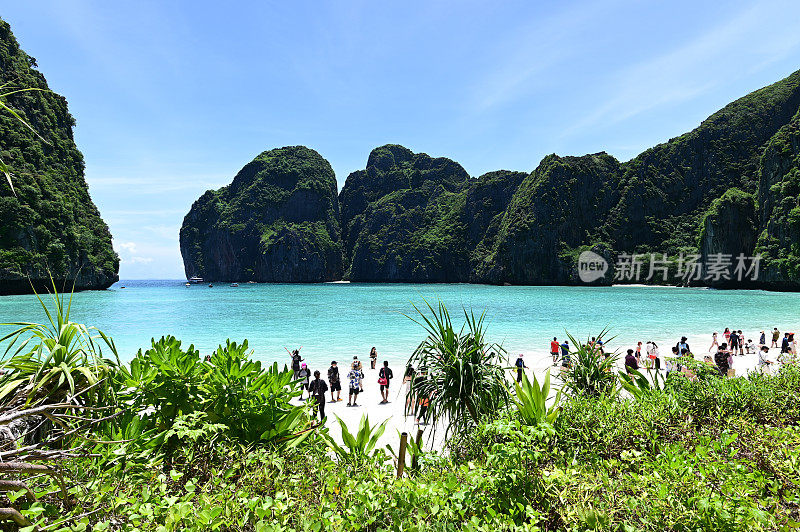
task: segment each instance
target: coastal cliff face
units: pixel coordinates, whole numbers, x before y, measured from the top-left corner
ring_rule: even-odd
[[[35,133],[6,111],[0,111],[0,158],[12,171],[13,192],[4,176],[0,176],[0,293],[30,293],[32,284],[38,291],[50,287],[50,273],[59,287],[70,289],[74,280],[76,290],[106,288],[118,280],[119,258],[113,249],[109,230],[91,199],[84,176],[84,160],[73,139],[74,120],[63,97],[50,91],[43,75],[35,69],[36,61],[22,50],[6,22],[0,19],[0,84],[7,84],[5,89],[37,88],[47,90],[23,92],[7,97],[7,104],[31,125]]]
[[[729,255],[734,262],[738,256],[749,257],[753,256],[757,238],[758,216],[755,196],[733,187],[727,191],[719,198],[712,202],[701,223],[701,229],[699,239],[699,245],[702,262],[705,266],[704,274],[708,273],[709,258],[716,254]],[[738,280],[735,275],[731,275],[731,279],[709,279],[708,284],[715,287],[728,287],[749,285],[754,286],[749,280]]]
[[[208,191],[196,201],[184,219],[180,232],[180,245],[187,277],[199,276],[209,281],[306,282],[320,282],[340,279],[343,271],[339,207],[335,177],[330,164],[315,151],[300,145],[263,152],[239,171],[230,185],[215,191]]]
[[[369,156],[366,169],[352,173],[347,179],[340,196],[345,236],[345,256],[348,263],[347,279],[357,281],[423,282],[479,282],[475,272],[493,243],[500,217],[525,174],[520,172],[496,171],[472,180],[460,165],[447,158],[432,158],[426,154],[416,154],[396,144],[375,148]]]
[[[581,253],[590,250],[610,264],[608,271],[593,284],[617,282],[656,282],[676,285],[688,282],[676,275],[682,256],[698,254],[703,261],[715,255],[763,254],[759,278],[746,286],[800,290],[800,70],[781,81],[747,95],[716,112],[694,130],[648,150],[624,164],[605,152],[577,157],[547,155],[531,174],[498,170],[473,179],[457,162],[411,151],[399,145],[385,145],[371,151],[365,168],[349,174],[339,196],[340,214],[334,207],[327,226],[341,225],[340,270],[344,278],[354,281],[395,282],[474,282],[500,284],[582,284],[577,267]],[[189,274],[209,275],[211,262],[236,264],[235,271],[258,268],[260,258],[245,253],[236,232],[186,240],[182,229],[182,249]],[[285,256],[281,275],[255,276],[262,280],[305,280],[326,278],[293,271],[292,260],[331,264],[298,243],[291,245],[297,255]],[[643,277],[613,280],[614,264],[619,256],[644,257]],[[672,279],[645,278],[651,254],[666,258]],[[268,197],[237,218],[244,226],[274,206]],[[193,208],[186,220],[193,220],[217,201],[216,193],[206,193]],[[733,284],[717,280],[695,279],[693,284],[727,287]],[[338,242],[335,230],[329,233],[333,242]]]
[[[761,160],[758,195],[761,232],[755,250],[763,255],[762,272],[761,276],[766,286],[786,290],[800,290],[800,109],[788,124],[781,128],[767,145]]]
[[[519,284],[569,284],[577,282],[575,263],[578,253],[600,243],[598,232],[607,219],[608,212],[619,198],[618,186],[620,163],[614,158],[604,153],[579,157],[560,157],[553,155],[546,156],[537,168],[523,180],[515,192],[501,220],[498,236],[490,254],[478,272],[478,278],[485,282]]]

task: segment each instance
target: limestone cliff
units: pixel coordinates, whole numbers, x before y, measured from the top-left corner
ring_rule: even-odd
[[[208,281],[319,282],[340,279],[343,271],[341,237],[336,180],[330,164],[315,151],[301,146],[292,146],[263,152],[239,171],[230,185],[215,191],[208,191],[196,201],[184,219],[180,232],[180,244],[187,278],[198,275]]]
[[[5,85],[2,92],[34,88],[44,90],[20,92],[3,99],[36,131],[31,130],[6,110],[0,110],[0,157],[12,172],[13,192],[4,175],[0,178],[0,294],[31,292],[31,284],[38,290],[48,289],[51,273],[60,287],[71,288],[73,281],[77,290],[106,288],[118,279],[119,259],[112,247],[111,235],[90,196],[84,176],[84,160],[73,139],[74,120],[63,97],[50,91],[44,77],[36,68],[36,61],[21,50],[7,23],[0,19],[0,85]]]

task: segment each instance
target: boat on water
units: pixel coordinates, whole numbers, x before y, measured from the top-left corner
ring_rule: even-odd
[[[199,284],[204,282],[203,278],[202,277],[194,276],[187,281],[191,284]]]
[[[237,287],[240,285],[237,283],[231,283],[230,286],[233,287]]]

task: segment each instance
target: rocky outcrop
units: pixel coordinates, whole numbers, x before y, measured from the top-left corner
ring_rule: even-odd
[[[484,282],[519,284],[568,284],[576,282],[576,252],[599,243],[598,233],[619,196],[618,185],[620,163],[614,158],[604,153],[579,157],[546,156],[534,171],[521,182],[503,216],[496,242],[489,256],[476,276]]]
[[[468,266],[463,223],[456,215],[453,205],[460,200],[470,176],[460,165],[447,158],[433,158],[425,154],[415,154],[401,146],[389,145],[372,150],[365,171],[350,175],[342,191],[343,211],[353,218],[344,219],[346,228],[345,252],[349,259],[348,279],[356,281],[424,282],[457,282],[466,276]]]
[[[196,201],[184,219],[180,232],[180,244],[187,278],[198,275],[208,281],[319,282],[341,279],[343,271],[341,235],[336,180],[330,164],[315,151],[300,145],[263,152],[239,171],[230,185],[215,191],[208,191]]]
[[[357,281],[424,282],[481,282],[474,273],[493,245],[501,217],[518,185],[526,175],[520,172],[504,171],[491,172],[473,180],[460,165],[447,158],[433,158],[423,153],[416,154],[401,146],[388,145],[373,149],[368,159],[366,169],[350,173],[340,195],[345,238],[345,255],[349,264],[347,279]]]
[[[43,75],[35,69],[36,61],[21,50],[7,23],[0,19],[0,85],[4,85],[3,91],[35,88],[44,90],[20,92],[4,100],[32,127],[33,131],[6,110],[0,110],[0,158],[12,171],[13,191],[5,176],[0,177],[0,294],[29,293],[34,288],[40,291],[50,287],[51,274],[59,288],[72,289],[105,289],[118,279],[119,259],[112,247],[111,235],[90,196],[84,176],[84,160],[73,139],[74,120],[63,97],[50,91]]]
[[[740,287],[757,284],[757,279],[753,280],[751,275],[744,275],[751,264],[758,234],[758,220],[755,196],[733,187],[713,202],[702,220],[699,241],[703,277],[707,285],[715,287]],[[715,264],[727,266],[719,275],[711,274]],[[737,265],[746,269],[737,273]]]

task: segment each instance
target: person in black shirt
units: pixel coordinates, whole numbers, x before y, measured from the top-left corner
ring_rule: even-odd
[[[380,386],[380,391],[382,398],[381,404],[387,404],[388,402],[389,387],[390,381],[393,377],[393,372],[388,366],[388,361],[384,361],[383,366],[379,371],[379,377],[378,382]]]
[[[717,366],[721,376],[723,377],[727,376],[729,367],[728,359],[729,353],[727,349],[727,343],[722,343],[714,357],[714,361]]]
[[[295,350],[291,352],[292,363],[293,377],[296,381],[298,378],[298,374],[300,371],[301,367],[300,365],[303,360],[300,355],[299,350]]]
[[[318,370],[314,372],[314,379],[309,384],[309,390],[310,396],[314,398],[316,402],[321,421],[325,420],[325,395],[328,390],[328,387],[324,380],[320,379],[320,373]]]
[[[341,389],[340,376],[338,368],[336,361],[332,361],[331,366],[328,370],[328,379],[330,383],[331,401],[329,402],[334,403],[342,400],[340,396],[341,394]],[[334,399],[334,392],[337,392],[337,398]]]
[[[740,341],[739,336],[735,328],[730,334],[729,338],[731,353],[735,355],[739,354],[740,346],[739,347]]]
[[[625,365],[626,373],[630,374],[634,370],[638,370],[639,366],[636,358],[634,354],[634,349],[628,349],[624,364]]]
[[[790,352],[790,346],[789,333],[785,333],[783,339],[782,338],[781,350],[781,354],[788,353]]]
[[[524,362],[523,358],[523,354],[519,354],[517,359],[515,363],[517,370],[517,382],[521,382],[523,374],[523,370],[527,367]]]

